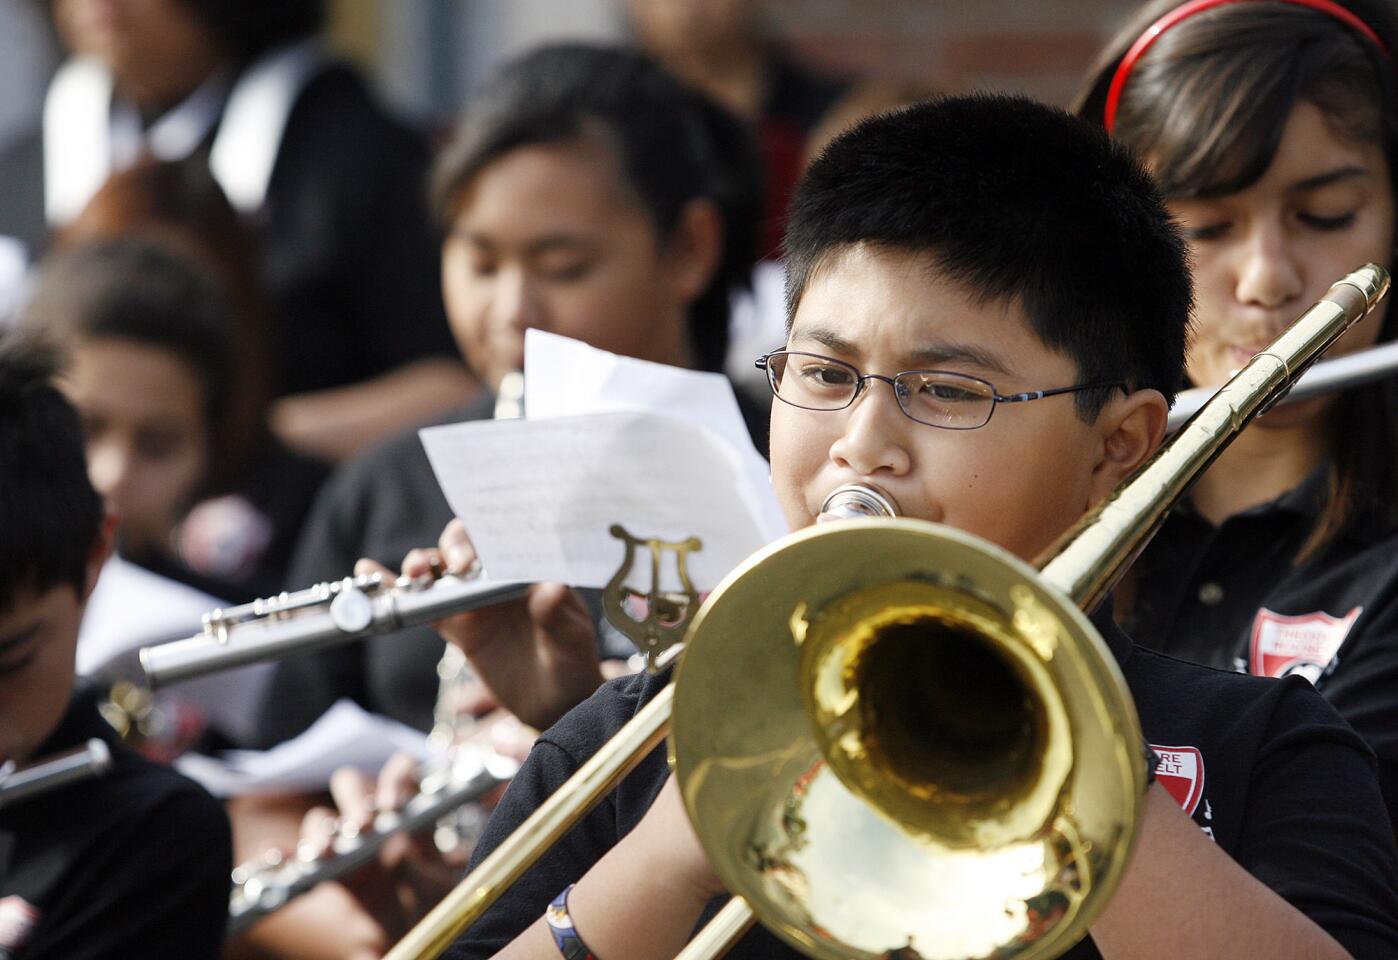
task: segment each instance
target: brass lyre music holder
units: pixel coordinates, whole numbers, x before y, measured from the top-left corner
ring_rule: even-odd
[[[647,659],[647,669],[655,673],[658,656],[682,640],[701,599],[689,576],[686,563],[689,553],[702,550],[702,541],[696,537],[674,542],[634,536],[619,524],[612,524],[609,532],[625,544],[625,555],[619,568],[603,591],[603,608],[608,621],[631,640]],[[650,557],[650,587],[643,592],[627,586],[626,581],[634,566],[638,546],[648,549]],[[661,558],[664,553],[674,553],[680,591],[661,590]],[[636,605],[643,605],[644,613],[637,615]]]

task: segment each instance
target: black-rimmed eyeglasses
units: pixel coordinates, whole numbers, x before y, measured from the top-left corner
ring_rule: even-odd
[[[980,428],[988,422],[998,404],[1023,402],[1092,389],[1123,388],[1122,381],[1100,381],[1001,396],[990,382],[967,374],[936,370],[903,371],[891,377],[875,374],[864,374],[847,362],[815,354],[780,350],[757,358],[755,366],[767,372],[769,385],[778,400],[807,410],[834,411],[850,407],[873,379],[891,385],[901,409],[912,420],[933,427],[964,430]]]

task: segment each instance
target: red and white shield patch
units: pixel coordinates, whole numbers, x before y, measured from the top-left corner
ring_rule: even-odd
[[[0,951],[17,951],[24,946],[40,917],[40,911],[17,895],[0,898]]]
[[[1186,814],[1192,816],[1198,806],[1203,795],[1205,776],[1204,765],[1200,751],[1194,746],[1166,746],[1151,744],[1152,748],[1161,759],[1156,769],[1156,779],[1179,804]]]
[[[1314,683],[1336,655],[1363,608],[1357,606],[1344,617],[1338,618],[1322,612],[1293,616],[1280,615],[1264,608],[1259,610],[1254,621],[1249,649],[1249,673],[1260,676],[1277,677],[1298,673]]]

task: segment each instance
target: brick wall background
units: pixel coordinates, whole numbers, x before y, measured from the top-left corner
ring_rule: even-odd
[[[1100,48],[1139,5],[1129,0],[811,0],[784,0],[767,4],[770,22],[802,58],[843,72],[919,82],[950,93],[976,89],[1005,89],[1023,92],[1060,105],[1069,101]]]
[[[1062,105],[1069,99],[1099,48],[1142,0],[748,0],[760,5],[771,27],[799,58],[844,73],[915,82],[950,92],[982,88],[1016,90]],[[505,58],[538,42],[563,38],[624,39],[626,25],[617,0],[329,0],[331,42],[368,66],[390,98],[410,113],[439,119],[454,114],[469,90]]]

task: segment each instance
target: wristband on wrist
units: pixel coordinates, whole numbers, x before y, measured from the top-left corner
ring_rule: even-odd
[[[1143,746],[1146,777],[1146,783],[1147,791],[1156,781],[1156,770],[1161,760],[1160,756],[1156,752],[1150,743],[1143,741]]]
[[[544,915],[544,919],[551,933],[556,946],[565,960],[598,960],[579,936],[568,909],[568,898],[575,885],[570,884],[551,902]]]

